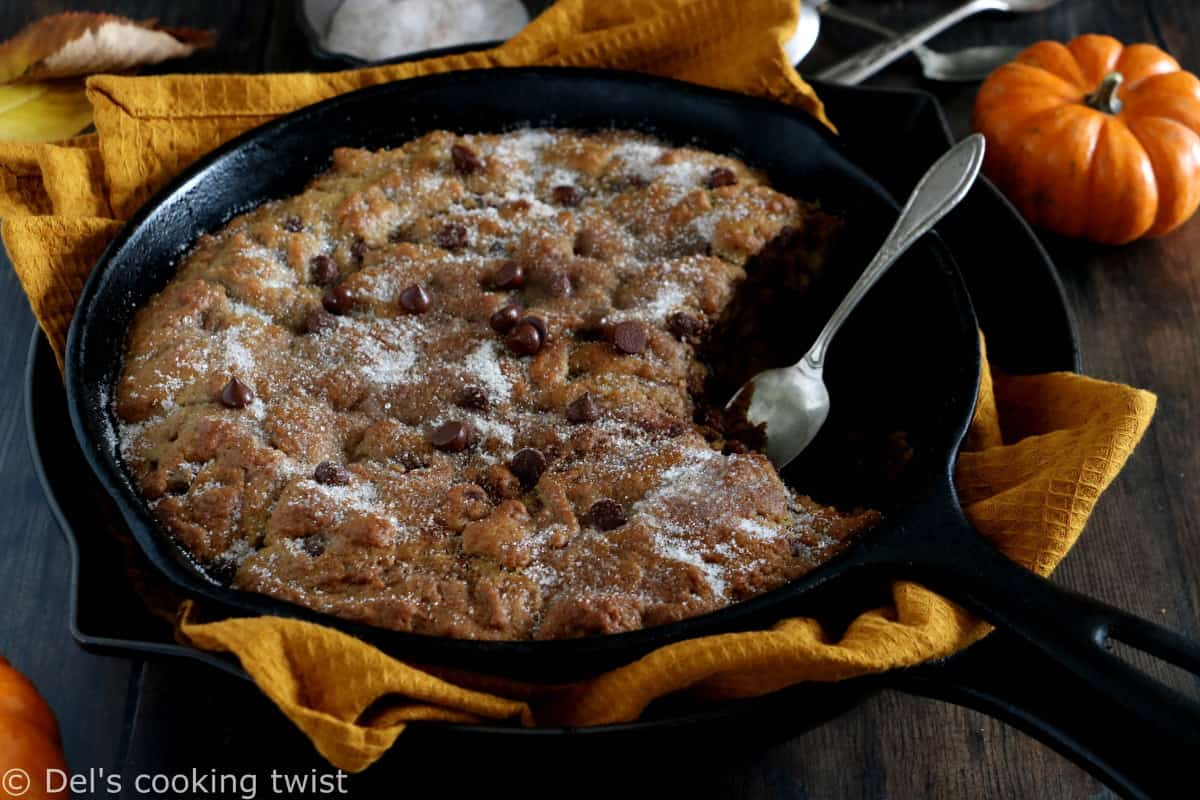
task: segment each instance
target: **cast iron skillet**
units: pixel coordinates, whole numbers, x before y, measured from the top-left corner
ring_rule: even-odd
[[[431,129],[498,130],[527,125],[636,128],[739,156],[768,171],[778,189],[815,200],[846,216],[854,232],[843,257],[862,264],[895,217],[895,206],[882,189],[845,158],[829,135],[802,112],[754,99],[669,81],[602,71],[534,68],[462,72],[416,79],[357,91],[302,110],[241,136],[196,164],[145,206],[107,249],[85,286],[68,338],[66,377],[71,423],[90,464],[151,561],[180,587],[241,612],[299,617],[338,627],[411,661],[445,663],[527,677],[560,679],[594,673],[680,639],[768,624],[799,609],[828,588],[865,573],[921,580],[1023,638],[1126,708],[1183,739],[1200,741],[1200,705],[1132,668],[1104,649],[1110,637],[1200,673],[1200,648],[1172,632],[1064,590],[1013,564],[973,533],[958,504],[952,481],[952,465],[974,409],[980,365],[976,318],[957,272],[935,237],[926,237],[881,284],[836,343],[829,376],[835,412],[831,433],[851,419],[875,416],[907,431],[914,446],[913,468],[882,505],[887,521],[841,556],[789,586],[717,612],[674,624],[611,636],[552,642],[473,642],[385,631],[329,617],[271,598],[227,589],[209,580],[160,527],[121,467],[110,403],[132,313],[172,277],[176,258],[202,234],[266,199],[293,195],[327,165],[334,146],[381,147],[398,144]],[[847,487],[821,485],[821,464],[800,464],[793,476],[814,494],[836,495]]]

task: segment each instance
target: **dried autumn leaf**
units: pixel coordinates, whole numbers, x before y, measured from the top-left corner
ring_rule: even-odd
[[[57,141],[74,135],[88,126],[92,118],[92,108],[87,100],[82,80],[0,85],[0,139],[39,142]]]
[[[143,65],[191,55],[196,49],[212,45],[211,33],[192,29],[160,29],[153,20],[140,22],[113,15],[98,13],[64,13],[37,20],[0,46],[0,140],[52,141],[73,136],[91,123],[91,109],[85,97],[83,77],[96,73],[126,72]]]
[[[124,72],[139,66],[191,55],[195,50],[212,45],[211,33],[199,30],[159,28],[154,20],[140,22],[116,15],[78,12],[53,15],[34,22],[0,46],[0,83],[79,77],[102,72]]]

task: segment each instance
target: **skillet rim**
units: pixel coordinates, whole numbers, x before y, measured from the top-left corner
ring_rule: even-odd
[[[154,215],[225,159],[293,126],[312,125],[312,118],[336,113],[340,107],[390,95],[399,87],[435,88],[440,84],[487,83],[500,78],[553,77],[594,87],[605,83],[668,95],[674,93],[704,102],[730,104],[741,110],[784,116],[809,128],[833,151],[822,158],[858,180],[862,188],[893,209],[899,207],[880,183],[859,168],[830,131],[803,110],[759,98],[629,71],[562,67],[518,67],[455,71],[385,83],[342,94],[302,108],[247,131],[201,157],[155,193],[130,218],[106,248],[87,278],[69,328],[65,360],[67,403],[72,428],[89,467],[112,500],[148,560],[173,584],[230,610],[248,614],[283,616],[328,625],[407,659],[414,650],[427,662],[464,664],[487,658],[489,671],[504,674],[585,674],[628,661],[664,645],[699,636],[742,630],[779,618],[783,608],[854,566],[854,557],[906,516],[899,513],[814,570],[772,591],[693,617],[666,624],[619,633],[560,640],[470,640],[397,631],[359,623],[265,595],[219,586],[200,571],[176,540],[152,514],[124,468],[88,431],[88,390],[81,377],[87,357],[86,340],[98,317],[94,312],[105,280],[123,251]],[[979,327],[962,277],[949,251],[934,233],[914,246],[914,252],[930,258],[958,312],[959,321]],[[948,428],[949,464],[931,471],[933,484],[948,484],[952,462],[972,417],[968,412]],[[972,337],[975,384],[970,397],[973,412],[979,378],[980,356],[977,337]],[[176,262],[204,231],[192,226],[190,244],[167,257]],[[652,121],[643,117],[628,120],[631,129],[652,127]],[[221,225],[247,208],[229,209]],[[274,198],[262,192],[252,207]],[[562,670],[564,660],[573,666]]]

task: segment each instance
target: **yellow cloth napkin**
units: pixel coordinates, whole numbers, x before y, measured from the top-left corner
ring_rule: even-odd
[[[796,24],[795,0],[562,0],[508,44],[495,50],[403,65],[321,75],[98,77],[88,82],[98,133],[56,145],[0,145],[0,205],[4,241],[36,314],[59,355],[81,283],[102,249],[133,210],[182,167],[239,132],[308,103],[369,84],[439,71],[499,65],[550,64],[638,69],[794,103],[824,120],[821,103],[788,64],[781,45]],[[785,619],[770,629],[679,642],[589,681],[563,686],[530,686],[496,678],[408,666],[351,637],[318,625],[273,617],[196,622],[184,614],[179,631],[198,648],[234,652],[260,687],[334,765],[354,772],[381,756],[411,720],[510,720],[524,724],[592,725],[636,719],[651,701],[680,691],[707,700],[754,696],[802,681],[831,681],[907,666],[952,653],[988,632],[987,626],[918,584],[896,582],[891,604],[860,615],[836,641],[814,619]],[[1101,492],[1116,475],[1151,421],[1156,399],[1147,392],[1069,374],[1008,377],[986,374],[975,419],[956,477],[968,515],[981,533],[1013,559],[1046,575],[1074,543]]]

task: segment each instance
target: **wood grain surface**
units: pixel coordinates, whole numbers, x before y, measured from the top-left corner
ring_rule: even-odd
[[[26,448],[21,380],[32,317],[10,267],[0,267],[0,460],[0,651],[36,681],[60,716],[68,759],[76,771],[124,772],[129,798],[134,775],[216,770],[259,774],[258,797],[273,797],[266,776],[271,768],[292,772],[329,771],[310,746],[251,685],[201,666],[90,655],[73,644],[67,629],[68,554],[37,484]],[[1160,395],[1159,413],[1146,439],[1100,504],[1084,537],[1054,577],[1060,583],[1200,638],[1200,424],[1200,219],[1164,239],[1109,249],[1043,237],[1062,274],[1081,335],[1086,373],[1151,389]],[[353,777],[347,785],[355,797],[454,796],[469,791],[560,795],[603,794],[760,798],[1104,798],[1113,793],[1096,779],[1028,736],[971,710],[886,691],[831,722],[764,751],[691,761],[676,760],[633,774],[610,762],[564,776],[543,762],[535,746],[504,774],[474,774],[469,753],[448,754],[459,769],[395,762]],[[290,2],[146,2],[130,0],[0,0],[0,39],[44,13],[91,8],[218,30],[218,47],[176,67],[196,71],[254,71],[303,68],[309,57]],[[1022,44],[1094,31],[1159,44],[1190,69],[1200,69],[1200,6],[1193,0],[1064,0],[1053,10],[1032,16],[985,15],[967,22],[932,42],[940,50],[985,43]],[[877,85],[920,86],[940,98],[956,132],[966,132],[976,85],[936,85],[924,81],[911,58],[871,81]],[[951,7],[951,0],[837,0],[845,7],[900,29]],[[827,21],[821,44],[806,65],[817,66],[874,40]],[[1196,680],[1175,677],[1176,684],[1196,692]]]

